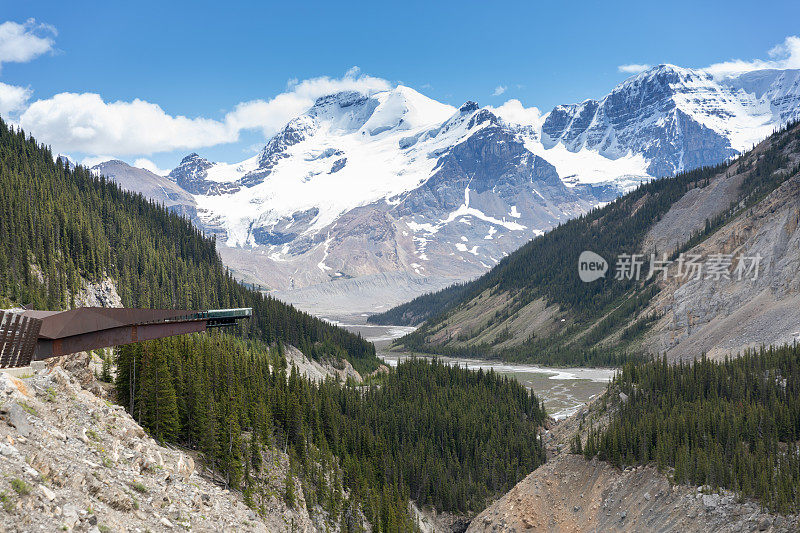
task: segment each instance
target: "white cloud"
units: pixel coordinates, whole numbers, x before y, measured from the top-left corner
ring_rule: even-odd
[[[155,163],[148,159],[144,158],[139,158],[134,161],[133,166],[147,170],[155,174],[162,176],[166,176],[171,171],[168,169],[162,169],[158,167]]]
[[[318,77],[299,82],[295,79],[288,81],[287,91],[269,100],[255,100],[238,104],[233,111],[226,115],[225,122],[237,132],[243,129],[261,129],[266,137],[273,135],[291,119],[310,108],[316,99],[322,96],[340,91],[350,90],[368,93],[391,89],[391,84],[386,80],[366,75],[362,75],[357,67],[352,67],[342,78]]]
[[[636,74],[643,72],[650,69],[652,65],[646,64],[627,64],[623,65],[620,65],[617,67],[619,72],[627,73]]]
[[[504,86],[498,85],[494,90],[493,94],[491,95],[495,96],[499,96],[506,92],[507,88],[508,87]]]
[[[535,107],[525,108],[519,100],[512,99],[507,101],[496,109],[491,106],[486,106],[490,109],[498,116],[506,122],[513,124],[534,126],[538,127],[541,123],[542,119],[542,115],[539,109]]]
[[[137,99],[130,102],[104,102],[100,95],[92,93],[60,93],[51,98],[34,102],[20,115],[20,124],[40,140],[51,145],[57,150],[66,152],[136,154],[194,148],[234,141],[238,136],[225,125],[215,120],[168,115],[158,105]]]
[[[728,61],[714,64],[703,69],[718,78],[722,78],[755,70],[768,69],[796,69],[800,68],[800,37],[796,36],[788,36],[783,43],[772,48],[768,53],[770,59],[766,60],[760,59],[756,59],[748,61],[739,59],[735,59]]]
[[[14,112],[22,110],[24,108],[32,93],[31,89],[11,85],[0,82],[0,115],[5,117]]]
[[[392,88],[387,80],[360,74],[357,68],[352,68],[341,78],[320,77],[300,81],[290,80],[286,91],[269,100],[256,100],[240,103],[220,120],[169,115],[158,105],[141,100],[106,102],[96,93],[60,93],[51,98],[34,102],[20,115],[20,124],[40,140],[49,144],[59,151],[95,154],[102,153],[115,153],[121,155],[139,155],[176,150],[190,150],[238,141],[241,130],[260,129],[266,137],[274,134],[292,118],[308,109],[318,97],[342,90],[353,90],[367,93]]]
[[[27,62],[53,49],[54,41],[52,37],[57,34],[55,28],[49,25],[38,23],[32,18],[21,24],[10,21],[0,24],[0,69],[3,63],[16,62],[22,63]]]

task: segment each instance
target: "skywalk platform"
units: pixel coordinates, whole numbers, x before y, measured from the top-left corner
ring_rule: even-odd
[[[232,326],[239,320],[252,316],[252,308],[222,309],[200,311],[187,310],[82,307],[66,311],[16,310],[0,310],[0,369],[25,367],[36,361],[73,353],[204,331],[210,328]]]

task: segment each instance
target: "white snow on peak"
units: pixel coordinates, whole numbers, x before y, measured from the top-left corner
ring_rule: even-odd
[[[630,77],[600,100],[588,100],[579,104],[558,106],[544,117],[544,123],[553,118],[552,127],[542,128],[541,135],[526,135],[526,147],[555,166],[564,184],[615,182],[634,183],[649,176],[652,161],[643,155],[656,143],[685,142],[684,135],[694,135],[680,131],[684,121],[682,115],[725,138],[733,150],[740,152],[748,150],[782,124],[800,118],[800,70],[773,70],[755,71],[718,79],[705,70],[685,68],[664,64]],[[670,163],[678,171],[684,169],[684,153],[681,149]]]
[[[615,183],[626,188],[651,177],[648,171],[652,161],[643,155],[648,139],[638,144],[626,144],[622,139],[642,141],[642,135],[670,128],[678,111],[728,139],[734,149],[742,152],[768,135],[776,126],[800,117],[800,70],[753,71],[721,80],[702,70],[661,65],[627,79],[600,101],[589,100],[574,106],[559,106],[551,113],[541,116],[536,108],[525,108],[518,101],[492,110],[469,101],[458,109],[433,100],[404,85],[376,93],[342,92],[319,98],[308,111],[289,122],[285,131],[272,138],[262,153],[237,164],[216,163],[206,170],[207,181],[234,182],[262,172],[261,176],[242,187],[231,187],[227,193],[195,196],[201,218],[225,231],[229,247],[255,245],[252,229],[288,223],[294,213],[305,212],[315,216],[305,232],[312,235],[336,220],[342,213],[380,200],[394,206],[431,177],[441,156],[480,129],[498,123],[519,138],[528,150],[553,165],[565,185]],[[468,224],[471,216],[514,232],[527,228],[516,221],[521,217],[515,206],[509,208],[508,219],[498,220],[469,205],[469,188],[465,190],[465,203],[442,220],[408,221],[408,228],[416,234],[431,234],[454,220]],[[545,136],[542,126],[553,113],[566,114],[567,130],[575,125],[576,135]],[[606,116],[606,104],[616,108],[617,118],[624,115],[626,106],[645,109],[622,124]],[[499,120],[471,120],[479,113],[492,112]],[[666,112],[649,102],[673,102]]]
[[[775,118],[770,101],[776,96],[769,86],[754,87],[746,83],[747,79],[742,80],[742,75],[727,78],[718,82],[710,74],[700,71],[690,71],[693,75],[685,77],[673,98],[678,108],[705,126],[729,138],[733,148],[739,151],[745,151],[771,134],[775,127]],[[800,99],[800,91],[795,91],[795,99]]]
[[[647,169],[649,162],[643,155],[630,153],[616,159],[612,159],[601,155],[599,151],[585,148],[576,152],[571,151],[560,142],[547,150],[541,143],[534,139],[526,138],[525,145],[531,152],[543,158],[554,166],[559,176],[567,186],[574,186],[578,183],[596,184],[609,182],[628,177],[648,177]],[[539,192],[535,191],[537,195],[542,196]]]
[[[456,109],[451,106],[433,100],[408,87],[399,86],[392,90],[376,94],[375,98],[379,103],[361,129],[373,136],[389,130],[413,130],[432,126],[441,123],[452,115]]]
[[[207,170],[206,179],[210,181],[219,182],[232,182],[237,180],[249,173],[258,169],[260,156],[256,155],[246,160],[236,164],[216,163]]]
[[[305,138],[284,151],[262,183],[225,195],[195,195],[202,218],[220,222],[226,232],[228,246],[254,246],[250,227],[270,226],[300,211],[319,210],[308,232],[315,232],[333,222],[339,215],[354,208],[384,199],[388,201],[423,184],[432,174],[440,155],[486,124],[479,124],[470,129],[467,120],[459,121],[443,133],[439,126],[456,113],[455,108],[434,101],[409,88],[401,86],[391,90],[368,95],[347,93],[319,99],[306,115],[312,126],[304,129]],[[251,172],[258,158],[252,158],[237,165],[215,165],[210,173],[214,181],[233,181]]]

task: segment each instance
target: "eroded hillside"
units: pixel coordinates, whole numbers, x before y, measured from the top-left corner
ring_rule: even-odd
[[[324,526],[310,519],[299,478],[294,480],[298,493],[294,508],[289,507],[282,498],[289,464],[288,456],[279,450],[272,449],[265,458],[272,465],[265,483],[271,483],[274,496],[259,502],[261,513],[246,506],[241,492],[229,490],[189,452],[157,444],[123,408],[99,397],[105,393],[81,358],[71,358],[59,366],[19,378],[0,372],[0,501],[0,531],[167,531],[184,529],[196,531],[314,531]]]

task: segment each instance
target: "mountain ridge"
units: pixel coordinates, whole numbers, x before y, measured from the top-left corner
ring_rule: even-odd
[[[191,194],[197,205],[199,227],[217,237],[228,265],[240,279],[280,292],[291,301],[293,290],[387,272],[429,277],[438,285],[469,280],[479,276],[531,238],[608,201],[647,180],[724,161],[745,150],[784,123],[800,117],[800,70],[763,70],[720,79],[702,70],[661,65],[623,81],[602,99],[558,106],[539,118],[521,119],[501,108],[483,107],[470,101],[455,109],[403,86],[371,93],[345,91],[318,98],[309,110],[289,121],[256,155],[236,164],[214,163],[194,153],[187,155],[168,177]],[[380,308],[349,300],[351,311],[375,312],[419,294],[391,285],[378,290],[390,299]],[[372,218],[374,227],[361,223]]]
[[[523,246],[478,280],[417,299],[381,315],[371,317],[371,322],[413,323],[428,318],[420,328],[400,341],[406,348],[453,355],[488,354],[509,359],[565,364],[615,364],[635,354],[664,354],[673,359],[705,352],[720,356],[756,345],[793,342],[791,324],[800,320],[791,310],[798,288],[793,261],[799,213],[795,204],[800,168],[800,124],[794,123],[762,142],[758,147],[725,165],[700,169],[649,183],[603,207],[567,223]],[[733,271],[735,258],[761,256],[765,265],[760,278],[751,280],[730,278],[679,279],[678,252],[710,259],[714,254],[731,254]],[[582,250],[593,250],[610,262],[610,275],[590,283],[581,282],[577,273],[578,257]],[[641,253],[642,281],[614,275],[615,257]],[[667,279],[645,277],[651,261],[665,252],[671,259]],[[778,321],[774,313],[786,315]]]

